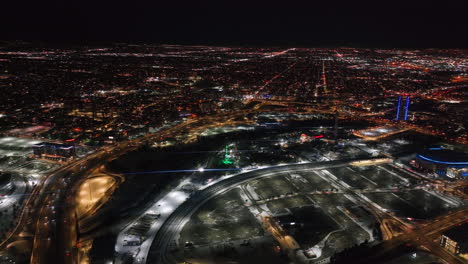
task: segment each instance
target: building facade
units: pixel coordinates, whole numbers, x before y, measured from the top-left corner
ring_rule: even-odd
[[[54,160],[66,160],[72,157],[76,156],[75,148],[73,145],[69,145],[43,142],[32,146],[33,150],[33,154],[37,157],[39,157]]]
[[[468,260],[468,224],[466,221],[465,223],[446,231],[440,236],[440,243],[443,247],[454,255],[458,255]]]
[[[429,148],[417,154],[416,158],[414,162],[414,166],[418,168],[429,172],[433,172],[441,176],[452,178],[467,178],[468,174],[468,155],[465,153],[446,149],[438,148]]]

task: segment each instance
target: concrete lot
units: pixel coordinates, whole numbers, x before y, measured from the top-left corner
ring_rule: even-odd
[[[179,243],[183,246],[188,241],[192,242],[197,245],[206,245],[226,241],[248,239],[263,235],[263,231],[255,218],[243,204],[237,189],[234,189],[213,199],[202,206],[183,229],[180,236]]]

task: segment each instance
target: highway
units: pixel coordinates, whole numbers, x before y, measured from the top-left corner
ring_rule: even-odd
[[[172,137],[189,134],[191,130],[197,131],[202,130],[214,125],[220,126],[238,124],[232,120],[258,110],[238,110],[238,111],[222,113],[216,115],[187,120],[164,130],[131,140],[121,142],[111,146],[105,146],[93,153],[80,159],[74,160],[43,177],[24,204],[19,215],[18,223],[8,237],[0,243],[0,248],[4,248],[16,240],[21,232],[26,231],[34,234],[31,258],[31,263],[77,263],[76,238],[78,234],[76,219],[73,215],[74,202],[70,194],[77,188],[76,184],[80,179],[90,174],[96,168],[121,155],[137,148],[139,145],[166,137]],[[57,243],[61,247],[56,247]],[[190,140],[195,139],[191,136]]]
[[[39,206],[37,206],[37,213],[32,215],[33,222],[36,228],[35,229],[31,259],[31,263],[74,263],[76,251],[72,249],[76,246],[76,239],[77,235],[75,214],[73,208],[73,195],[75,184],[81,177],[85,177],[99,162],[104,162],[114,157],[108,151],[108,147],[103,149],[60,169],[60,170],[49,176],[46,185],[42,186],[43,190],[48,190],[50,194],[46,195],[43,200],[39,200]],[[113,153],[117,155],[122,154],[120,150]]]
[[[116,145],[103,147],[94,153],[80,159],[71,162],[53,171],[44,177],[33,190],[21,210],[17,225],[8,237],[0,243],[0,248],[5,247],[16,239],[17,235],[25,230],[34,233],[31,263],[63,263],[57,260],[57,256],[67,256],[67,259],[74,259],[72,248],[67,248],[63,250],[67,252],[57,252],[54,246],[57,232],[56,228],[64,227],[66,233],[76,233],[75,226],[71,227],[72,223],[64,223],[67,225],[55,225],[73,217],[69,216],[63,216],[57,211],[52,209],[52,205],[61,206],[65,208],[70,205],[66,192],[73,189],[73,183],[81,177],[86,175],[96,167],[102,164],[136,148],[137,145],[153,138],[157,138],[170,135],[175,131],[189,126],[196,121],[200,121],[200,119],[192,119],[161,132],[149,135],[130,141],[122,142]],[[76,237],[76,235],[67,234],[63,234],[64,237]],[[77,241],[69,241],[68,243],[74,246]],[[27,229],[29,225],[31,229]]]
[[[370,264],[379,263],[389,258],[394,250],[403,245],[420,246],[446,261],[450,264],[465,264],[466,262],[450,253],[433,241],[444,231],[468,220],[468,208],[461,208],[450,213],[442,215],[425,224],[420,225],[413,229],[407,228],[404,233],[389,240],[385,241],[369,250],[370,254],[365,258],[349,259],[350,263],[353,261],[359,261],[360,264]]]
[[[218,182],[204,189],[199,191],[189,199],[178,206],[167,219],[162,219],[163,223],[158,225],[158,228],[151,228],[151,234],[147,234],[148,239],[144,242],[138,250],[134,263],[174,263],[177,261],[172,259],[170,252],[174,245],[177,244],[176,240],[178,235],[191,216],[199,207],[210,199],[222,193],[251,179],[270,176],[280,173],[291,172],[305,170],[322,170],[335,167],[346,166],[356,161],[334,161],[326,163],[316,163],[312,164],[308,163],[273,167],[238,174],[229,178]],[[427,244],[429,237],[440,234],[440,232],[468,219],[467,214],[468,210],[464,209],[435,219],[429,223],[416,229],[412,230],[412,226],[391,215],[384,211],[379,209],[380,207],[360,194],[343,186],[337,180],[336,183],[351,193],[370,208],[383,225],[389,221],[401,229],[410,232],[403,235],[397,234],[386,225],[383,226],[383,231],[387,231],[388,242],[384,242],[383,249],[385,249],[382,253],[376,252],[375,256],[379,256],[384,253],[410,241],[426,242],[423,246],[434,249],[434,253],[453,264],[463,263],[459,259],[442,249],[432,242]],[[335,181],[330,175],[330,180]]]
[[[34,189],[22,208],[18,222],[10,236],[0,243],[0,248],[5,247],[16,239],[19,233],[26,231],[34,233],[31,263],[77,263],[76,245],[78,234],[76,219],[73,215],[74,207],[71,197],[80,179],[87,176],[92,170],[125,153],[137,148],[139,145],[166,137],[174,137],[178,135],[186,135],[193,131],[199,131],[214,126],[226,126],[238,124],[232,119],[244,116],[249,113],[263,112],[259,109],[221,113],[201,118],[191,119],[164,130],[132,140],[118,143],[112,146],[102,147],[94,153],[80,159],[72,161],[64,166],[53,171],[42,179]],[[199,207],[193,207],[198,203],[202,203],[233,185],[239,184],[249,179],[266,175],[263,170],[258,170],[241,174],[231,179],[230,178],[209,187],[189,199],[178,208],[170,216],[167,223],[163,224],[159,232],[155,233],[151,240],[155,241],[154,245],[147,243],[142,247],[138,256],[144,263],[147,258],[150,248],[158,248],[152,251],[151,259],[155,259],[159,263],[171,263],[166,259],[168,254],[161,254],[167,251],[171,239],[161,239],[171,235],[174,228],[181,228],[189,215]],[[324,165],[319,163],[312,164],[300,164],[294,165],[296,170],[303,166],[309,168]],[[278,173],[288,168],[276,167],[266,169]],[[344,166],[347,162],[340,161],[337,166]],[[333,161],[326,166],[335,166]],[[192,134],[188,140],[196,139]]]
[[[308,170],[320,170],[337,167],[347,166],[357,160],[347,160],[345,161],[336,161],[313,163],[307,163],[279,166],[275,166],[243,173],[240,173],[211,185],[204,189],[199,191],[193,195],[185,202],[175,209],[172,213],[164,222],[159,229],[153,229],[155,234],[150,234],[148,240],[142,245],[136,258],[135,263],[170,263],[176,262],[171,258],[169,253],[171,244],[173,244],[175,238],[192,215],[199,207],[210,199],[217,195],[227,191],[232,188],[252,179],[271,176],[280,173],[292,172]]]

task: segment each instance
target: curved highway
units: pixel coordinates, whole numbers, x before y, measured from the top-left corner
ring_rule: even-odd
[[[142,246],[135,262],[136,263],[146,263],[147,259],[149,263],[175,263],[176,261],[170,258],[169,249],[175,238],[192,215],[199,207],[210,199],[219,194],[227,191],[251,179],[271,176],[275,174],[293,171],[308,170],[312,169],[317,170],[325,169],[335,167],[347,166],[351,162],[356,160],[344,160],[342,161],[336,161],[312,163],[307,163],[277,166],[265,168],[238,174],[226,179],[222,180],[199,191],[193,195],[183,203],[169,216],[156,233],[149,237]]]
[[[199,191],[193,195],[174,210],[154,233],[149,235],[147,240],[141,245],[136,259],[134,263],[152,263],[165,264],[178,262],[170,255],[171,245],[175,244],[178,235],[184,226],[199,207],[215,196],[227,191],[247,181],[257,178],[272,176],[279,173],[308,170],[321,170],[336,167],[347,166],[352,162],[357,160],[343,160],[341,161],[335,161],[315,163],[304,163],[270,167],[242,173],[236,174],[226,179],[221,180]],[[440,232],[468,219],[467,213],[468,208],[462,208],[434,219],[425,225],[421,226],[421,230],[430,230]],[[414,242],[418,236],[426,237],[431,232],[410,232],[411,234],[398,236],[388,241],[392,246],[388,247],[384,247],[384,249],[392,248],[409,240]],[[434,251],[435,254],[453,263],[461,263],[459,259],[450,255],[436,247]]]

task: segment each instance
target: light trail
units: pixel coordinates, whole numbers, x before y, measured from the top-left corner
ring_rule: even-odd
[[[285,69],[285,70],[278,74],[274,76],[269,80],[265,82],[265,84],[258,89],[254,94],[255,96],[265,88],[272,82],[276,80],[277,78],[281,77],[288,71],[297,65],[297,62],[294,62]]]
[[[40,193],[30,193],[16,194],[0,196],[0,199],[7,199],[13,197],[32,196],[31,195],[49,194],[59,193],[57,192],[42,192]]]
[[[189,172],[200,172],[200,169],[188,169],[184,170],[168,170],[154,171],[134,172],[127,173],[123,173],[121,174],[127,175],[146,174],[155,174],[170,173]],[[242,169],[238,168],[234,168],[218,169],[205,169],[207,168],[203,169],[203,172],[216,171],[239,171]]]
[[[207,153],[215,153],[224,152],[224,150],[214,150],[212,151],[196,151],[178,152],[170,152],[166,154],[190,154]],[[257,152],[260,150],[232,150],[235,152]],[[277,142],[281,140],[251,140],[254,141],[264,141],[268,142],[272,141],[273,142]]]

